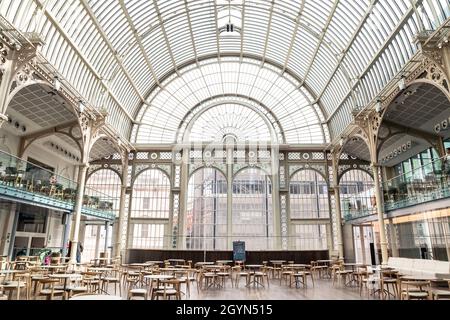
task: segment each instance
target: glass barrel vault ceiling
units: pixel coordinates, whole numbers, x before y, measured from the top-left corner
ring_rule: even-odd
[[[278,111],[290,113],[285,120],[286,125],[293,122],[299,129],[289,137],[287,127],[280,125],[288,141],[328,141],[327,130],[320,128],[322,121],[333,137],[337,136],[351,120],[351,111],[354,107],[364,105],[400,70],[417,49],[412,42],[413,35],[421,31],[434,29],[450,15],[449,0],[236,0],[117,0],[67,0],[0,0],[0,13],[21,31],[36,31],[41,33],[45,42],[40,52],[93,104],[107,107],[110,113],[108,120],[125,137],[138,141],[143,137],[163,141],[155,130],[144,129],[150,118],[145,113],[158,114],[157,93],[167,95],[165,84],[169,87],[172,82],[166,79],[181,77],[183,67],[197,68],[192,74],[213,69],[212,75],[229,63],[225,56],[239,57],[240,69],[251,69],[247,77],[262,78],[260,82],[273,81],[274,86],[282,81],[279,77],[263,78],[269,64],[280,76],[297,85],[299,94],[288,97],[296,103],[291,112],[285,106],[273,111],[274,118],[284,118]],[[247,58],[259,61],[261,69],[248,67]],[[271,101],[264,101],[270,94],[256,101],[272,109]],[[184,101],[177,106],[184,111],[193,106]],[[225,27],[230,21],[235,27],[233,32],[226,32]],[[209,67],[203,66],[201,61],[216,59]],[[167,134],[177,126],[167,122]],[[187,94],[180,92],[181,96],[171,98],[176,102]],[[179,84],[180,90],[192,90],[186,85]],[[176,120],[183,118],[180,111]],[[211,83],[209,91],[217,86]]]

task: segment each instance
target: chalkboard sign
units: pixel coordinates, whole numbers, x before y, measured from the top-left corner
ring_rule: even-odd
[[[243,241],[233,241],[233,260],[236,261],[245,261],[246,257],[245,250],[245,242]]]

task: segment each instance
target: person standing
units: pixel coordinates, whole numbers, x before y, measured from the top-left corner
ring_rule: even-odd
[[[77,263],[81,263],[81,254],[83,251],[83,246],[80,241],[79,243],[78,241],[77,245],[76,258]],[[67,256],[70,258],[71,251],[72,247],[72,241],[69,241],[69,246]]]

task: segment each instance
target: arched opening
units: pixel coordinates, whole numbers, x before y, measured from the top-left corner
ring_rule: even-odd
[[[272,186],[270,178],[262,169],[256,168],[246,168],[237,173],[233,180],[232,217],[232,232],[233,240],[240,240],[245,241],[246,250],[268,250],[274,248],[275,242],[273,236]]]
[[[170,181],[167,175],[160,170],[156,169],[149,169],[141,173],[136,177],[132,188],[131,211],[130,239],[129,248],[162,248],[169,239],[165,239],[166,231],[168,226],[170,210]]]
[[[305,224],[302,220],[309,219],[322,219],[329,218],[329,211],[328,190],[327,183],[321,174],[314,170],[309,169],[305,169],[296,172],[291,178],[289,188],[291,225],[290,232],[290,247],[295,250],[325,250],[327,247],[327,228],[325,223],[313,222]]]
[[[108,169],[100,169],[91,174],[88,178],[86,184],[84,202],[88,201],[89,197],[95,197],[100,193],[108,199],[99,199],[97,207],[100,209],[106,210],[114,212],[117,218],[119,208],[121,180],[119,176],[115,171]],[[107,246],[110,249],[112,245],[112,233],[113,227],[109,224],[107,232],[104,224],[89,224],[89,220],[86,220],[84,239],[82,240],[83,248],[82,261],[89,261],[99,256],[99,252],[103,250],[105,241],[106,233],[108,233]]]
[[[376,213],[376,205],[374,189],[374,182],[372,177],[365,171],[357,169],[352,169],[345,172],[340,178],[339,184],[340,192],[340,197],[342,216],[347,220],[358,217],[370,215]]]
[[[290,194],[290,213],[291,219],[308,219],[329,218],[329,211],[328,190],[327,183],[321,174],[316,171],[306,169],[308,170],[300,170],[291,177],[289,190]]]
[[[186,216],[186,228],[185,232],[186,238],[186,249],[226,250],[227,246],[227,184],[225,176],[219,170],[212,168],[201,168],[193,173],[189,179]]]

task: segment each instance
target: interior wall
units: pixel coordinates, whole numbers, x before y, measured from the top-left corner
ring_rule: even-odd
[[[40,140],[34,142],[28,147],[23,156],[23,160],[31,157],[47,165],[55,168],[55,174],[61,174],[68,179],[76,180],[76,165],[75,165],[67,160],[62,156],[52,151],[41,144]],[[0,150],[7,152],[17,157],[19,151],[20,137],[13,134],[3,128],[0,128]]]
[[[6,203],[0,203],[0,255],[4,256],[8,255],[8,253],[10,242],[11,232],[14,221],[16,205],[13,203]]]
[[[63,238],[64,226],[62,223],[62,218],[63,214],[60,212],[53,211],[49,211],[48,219],[47,221],[48,225],[47,230],[47,247],[52,248],[61,247],[62,245]]]
[[[342,229],[343,229],[343,237],[344,253],[344,257],[346,262],[355,262],[356,256],[355,258],[354,240],[353,229],[353,225],[349,224],[345,224]]]

